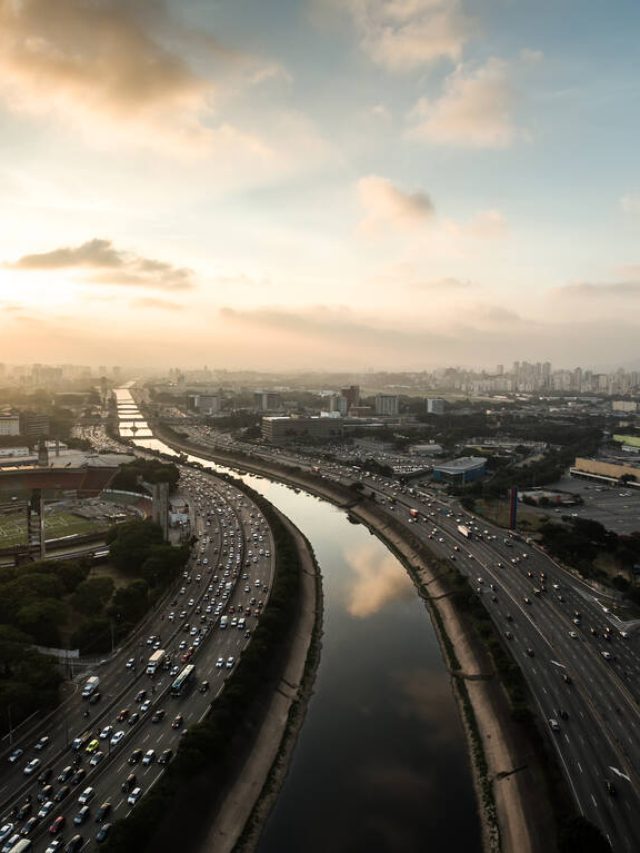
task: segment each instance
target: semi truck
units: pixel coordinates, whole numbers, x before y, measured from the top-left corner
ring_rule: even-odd
[[[98,688],[100,681],[98,676],[92,676],[88,678],[82,691],[82,698],[88,699],[95,693]]]
[[[458,524],[457,527],[458,532],[463,536],[468,539],[472,538],[471,530],[467,526],[462,524]]]
[[[167,652],[163,649],[158,649],[150,656],[146,670],[147,675],[154,675],[162,664],[164,660]]]

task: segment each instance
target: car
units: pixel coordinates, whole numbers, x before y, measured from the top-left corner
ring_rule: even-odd
[[[90,754],[91,754],[97,751],[100,745],[98,738],[93,738],[87,745],[85,748],[85,751]]]
[[[565,673],[562,674],[563,681],[567,684],[572,684],[572,680],[569,674]]]
[[[93,767],[97,766],[104,758],[106,754],[100,750],[93,754],[90,760],[89,764]]]
[[[173,756],[173,751],[170,749],[165,749],[158,758],[158,764],[163,765],[168,764],[171,760]]]
[[[4,842],[13,832],[15,824],[11,823],[6,823],[0,827],[0,842]]]
[[[578,637],[578,634],[574,631],[570,631],[569,634],[570,638],[575,639],[579,638]]]
[[[156,754],[154,749],[148,749],[145,753],[142,759],[142,765],[148,766],[155,762],[156,758]]]
[[[183,718],[182,714],[178,714],[174,719],[172,722],[171,726],[173,729],[177,729],[181,727],[183,723]]]
[[[59,815],[53,821],[49,828],[49,834],[54,836],[61,832],[64,828],[66,823],[66,819],[64,815]]]
[[[526,650],[526,653],[529,657],[533,657],[534,655],[534,651],[532,648],[528,647]]]
[[[95,817],[95,821],[99,823],[105,820],[109,815],[111,811],[111,803],[108,801],[104,801],[97,810]]]
[[[78,798],[78,803],[82,805],[86,805],[94,798],[95,792],[92,787],[87,787],[80,795]]]
[[[4,853],[11,853],[17,845],[22,839],[19,833],[13,833],[7,840],[0,850]]]
[[[47,736],[42,736],[38,741],[34,747],[35,751],[41,751],[47,747],[51,739]]]
[[[63,785],[56,793],[53,800],[57,803],[59,803],[69,794],[71,789],[69,785]]]
[[[38,818],[42,819],[48,816],[48,814],[55,808],[55,803],[51,800],[46,800],[42,805],[38,812]]]
[[[130,712],[131,711],[127,708],[122,708],[115,719],[119,722],[125,721],[124,720],[129,716]]]
[[[149,709],[151,706],[151,701],[147,699],[141,704],[140,708],[140,712],[142,713],[146,713]]]
[[[37,800],[41,803],[45,802],[50,799],[53,799],[54,790],[52,784],[45,784],[42,788],[37,794]]]
[[[8,761],[13,764],[14,764],[21,758],[24,753],[24,749],[17,747],[9,754]]]
[[[53,771],[52,767],[47,767],[40,773],[37,780],[40,785],[44,785],[48,782],[52,775]]]
[[[139,691],[135,698],[135,702],[139,704],[140,703],[141,703],[146,699],[147,695],[147,691],[143,689]]]
[[[524,603],[528,605],[531,605],[531,601],[529,597],[527,596],[526,595],[523,599]]]
[[[86,775],[86,770],[79,768],[75,772],[71,778],[71,785],[77,785],[81,783],[84,779]]]
[[[41,759],[35,758],[30,761],[24,768],[24,775],[28,776],[34,774],[41,764]]]
[[[89,697],[88,704],[91,705],[96,705],[101,699],[101,693],[99,692],[95,692]]]
[[[118,730],[120,731],[115,732],[110,741],[112,747],[118,746],[120,742],[124,739],[126,733],[122,730]]]
[[[111,735],[113,731],[113,726],[107,725],[100,731],[99,735],[99,739],[108,739]]]
[[[127,660],[126,664],[126,668],[130,669],[134,669],[136,665],[136,661],[134,657],[132,657]]]
[[[15,818],[19,821],[23,821],[28,817],[32,810],[32,803],[30,800],[26,800],[20,807]]]
[[[512,632],[508,631],[505,632],[505,636],[508,640],[512,640],[513,639],[513,635]]]
[[[210,687],[209,683],[207,680],[203,681],[202,680],[201,686],[200,684],[199,691],[200,693],[204,693],[208,691]]]
[[[601,651],[601,654],[605,660],[610,661],[612,658],[612,656],[610,652],[606,651]]]
[[[229,669],[233,668],[235,661],[235,660],[234,656],[228,656],[226,663],[226,668]]]
[[[132,753],[128,760],[129,765],[133,765],[138,764],[142,760],[143,754],[143,749],[135,749]]]
[[[33,831],[38,824],[39,820],[37,816],[32,816],[27,820],[19,832],[22,837],[28,837]]]
[[[169,672],[170,677],[174,677],[178,675],[180,672],[180,666],[176,664],[175,664],[171,666],[170,673]]]
[[[552,731],[556,732],[560,730],[560,726],[557,720],[553,718],[549,718],[548,722],[550,727]]]
[[[157,709],[153,714],[151,720],[152,723],[158,723],[162,721],[165,715],[165,709]]]
[[[88,805],[83,805],[73,819],[73,821],[76,826],[82,825],[86,822],[90,815],[90,809]]]
[[[67,843],[64,849],[65,853],[78,853],[82,848],[84,844],[84,840],[81,834],[75,834]]]
[[[138,801],[142,795],[142,791],[140,787],[135,787],[128,796],[127,801],[129,805],[134,806]]]
[[[104,823],[100,828],[96,834],[95,839],[97,843],[102,843],[107,840],[112,827],[111,823]]]
[[[126,779],[121,785],[121,789],[123,793],[129,793],[136,785],[137,779],[135,773],[130,773]]]
[[[45,849],[45,853],[57,853],[57,851],[61,851],[63,848],[64,842],[62,838],[54,838]]]
[[[139,720],[141,715],[137,712],[135,712],[129,717],[128,721],[128,725],[131,726],[135,725]]]

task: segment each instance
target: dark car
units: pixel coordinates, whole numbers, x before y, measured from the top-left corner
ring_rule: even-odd
[[[204,693],[208,691],[210,687],[209,682],[205,680],[201,684],[199,689],[200,693]]]
[[[137,779],[135,773],[131,773],[127,778],[122,784],[121,788],[122,792],[127,793],[131,791],[135,787]]]
[[[109,815],[111,811],[111,803],[105,800],[98,809],[95,816],[95,822],[99,823],[103,822]]]
[[[81,850],[84,844],[84,838],[78,834],[73,836],[67,844],[64,849],[65,853],[76,853]]]
[[[141,703],[146,699],[147,695],[147,691],[143,689],[139,691],[135,698],[136,703]]]
[[[183,718],[182,714],[177,714],[173,721],[171,725],[173,729],[177,729],[181,727],[183,723]]]
[[[47,767],[40,773],[37,780],[40,785],[44,785],[48,782],[51,777],[53,771],[51,767]]]
[[[32,816],[26,821],[24,825],[20,831],[20,834],[25,837],[29,836],[33,831],[39,821],[38,817]]]
[[[79,812],[75,815],[73,821],[75,825],[79,826],[84,824],[88,819],[90,815],[90,807],[87,805],[85,805],[80,808]]]
[[[168,764],[171,760],[173,756],[173,751],[170,749],[165,749],[161,754],[158,759],[158,764],[165,765],[163,764]]]
[[[135,712],[129,717],[128,722],[128,726],[132,726],[137,723],[140,718],[139,712]]]
[[[71,779],[71,784],[76,785],[80,784],[86,776],[86,771],[84,768],[80,768],[76,770]]]
[[[28,817],[32,810],[32,803],[29,801],[25,801],[19,808],[16,817],[18,821],[23,821]]]
[[[564,682],[567,684],[571,684],[572,683],[572,679],[571,678],[567,673],[563,673],[562,677]]]
[[[54,796],[54,801],[59,803],[69,794],[71,789],[69,785],[63,785]]]
[[[110,823],[104,823],[100,828],[96,834],[95,839],[98,843],[102,843],[107,840],[112,826]]]
[[[142,760],[143,754],[143,749],[135,749],[131,755],[128,760],[129,765],[133,765],[138,764]]]
[[[89,705],[94,705],[98,703],[101,699],[101,693],[99,692],[95,692],[90,696],[89,701]]]
[[[151,719],[152,723],[158,723],[163,719],[165,715],[165,711],[162,709],[157,709],[153,714]]]
[[[38,792],[37,797],[38,802],[42,803],[52,799],[54,790],[52,785],[47,784]]]

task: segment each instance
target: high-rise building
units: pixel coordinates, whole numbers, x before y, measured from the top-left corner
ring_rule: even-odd
[[[376,415],[389,416],[397,416],[399,413],[399,397],[395,395],[378,394],[375,398],[375,411]]]
[[[437,415],[443,415],[446,410],[446,403],[444,399],[440,398],[427,398],[426,405],[427,413]]]
[[[347,412],[353,407],[359,406],[360,400],[360,387],[356,385],[352,385],[347,387],[342,388],[340,393],[347,400]]]

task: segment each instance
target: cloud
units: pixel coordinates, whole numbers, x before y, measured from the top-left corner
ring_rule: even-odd
[[[486,64],[471,72],[460,66],[445,81],[444,93],[435,100],[420,98],[410,115],[412,126],[408,132],[408,137],[441,145],[451,145],[467,148],[486,148],[499,149],[508,147],[516,137],[517,131],[511,116],[511,109],[514,98],[507,62],[491,57]]]
[[[116,249],[111,241],[97,238],[75,247],[63,247],[49,252],[25,255],[16,261],[4,266],[16,270],[43,270],[80,268],[94,270],[87,280],[98,284],[152,288],[164,290],[186,290],[194,287],[193,274],[189,269],[176,267],[166,262],[143,257],[132,253]]]
[[[635,216],[640,215],[640,194],[636,193],[632,193],[624,196],[620,199],[620,205],[623,212],[627,214]]]
[[[612,297],[617,298],[635,297],[640,296],[640,278],[636,280],[597,283],[581,282],[568,285],[556,289],[555,292],[559,296],[580,299],[586,298],[607,299]]]
[[[399,73],[410,72],[442,59],[458,61],[464,46],[472,33],[473,25],[472,19],[462,12],[458,0],[348,0],[348,7],[359,35],[361,47],[372,61],[392,72]]]
[[[133,307],[145,308],[173,311],[179,311],[183,310],[184,306],[170,300],[161,299],[159,298],[148,297],[146,298],[140,298],[135,300],[131,303]]]
[[[373,615],[395,600],[411,598],[413,594],[413,587],[406,573],[393,556],[387,553],[381,553],[378,546],[367,543],[347,551],[344,556],[353,574],[348,593],[347,611],[353,616],[363,618]]]
[[[400,189],[387,179],[376,175],[370,175],[359,180],[357,185],[358,193],[365,216],[359,227],[365,232],[374,233],[390,227],[400,229],[413,228],[417,225],[421,225],[433,218],[435,213],[431,198],[424,192],[409,193]]]
[[[459,279],[454,277],[444,277],[439,279],[427,280],[417,280],[410,283],[410,287],[420,290],[425,291],[448,293],[455,291],[467,290],[474,286],[471,281]]]

